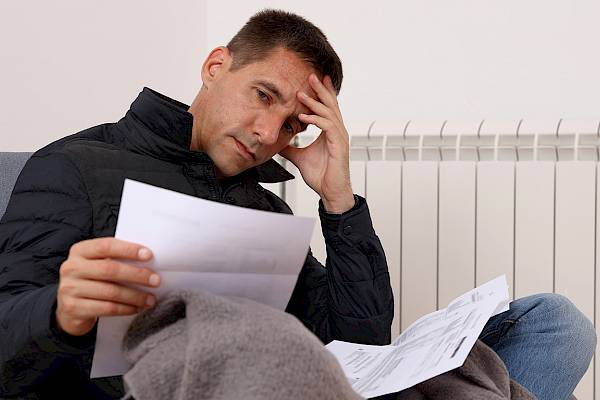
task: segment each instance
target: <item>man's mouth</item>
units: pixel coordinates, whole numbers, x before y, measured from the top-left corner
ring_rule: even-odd
[[[234,138],[235,143],[238,150],[243,157],[249,160],[253,161],[257,160],[255,154],[248,149],[243,143]]]

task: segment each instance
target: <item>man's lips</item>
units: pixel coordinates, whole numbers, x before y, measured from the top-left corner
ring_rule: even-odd
[[[249,150],[248,149],[245,145],[236,139],[234,137],[234,140],[239,151],[245,158],[255,161],[256,157],[254,153]]]

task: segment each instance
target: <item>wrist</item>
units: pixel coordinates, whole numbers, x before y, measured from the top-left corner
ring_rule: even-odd
[[[95,325],[93,325],[91,330],[86,333],[78,335],[74,335],[63,329],[60,325],[60,320],[55,310],[52,314],[50,325],[50,330],[53,337],[57,340],[69,346],[74,349],[81,350],[86,350],[93,346],[96,338]]]
[[[65,316],[57,310],[54,313],[54,317],[51,323],[51,326],[54,331],[60,335],[70,337],[72,338],[85,336],[93,330],[97,322],[97,318],[87,319],[86,320],[78,319],[74,320]]]
[[[327,213],[334,214],[341,214],[353,208],[356,203],[354,195],[350,191],[350,193],[343,196],[334,200],[329,200],[322,198],[323,205]]]

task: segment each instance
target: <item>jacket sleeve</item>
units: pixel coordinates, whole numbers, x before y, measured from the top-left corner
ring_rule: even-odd
[[[87,193],[76,168],[64,154],[47,152],[43,153],[37,152],[26,164],[17,181],[5,214],[0,222],[0,397],[18,395],[29,391],[59,368],[65,360],[72,360],[79,355],[89,355],[95,340],[92,333],[76,338],[61,334],[54,325],[54,315],[60,265],[66,258],[72,244],[89,237],[91,230],[91,210]]]
[[[309,252],[288,306],[286,310],[298,318],[325,343],[335,340],[340,340],[366,344],[388,345],[391,340],[391,325],[393,317],[393,297],[385,255],[380,242],[374,231],[367,204],[364,198],[355,195],[356,203],[354,208],[340,215],[328,214],[320,201],[319,213],[326,246],[327,258],[325,268]]]

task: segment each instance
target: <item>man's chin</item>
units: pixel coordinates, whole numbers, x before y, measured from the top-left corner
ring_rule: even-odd
[[[238,175],[248,169],[252,168],[255,165],[237,165],[235,162],[231,161],[230,162],[221,164],[215,162],[215,170],[217,177],[224,178],[232,177]]]

